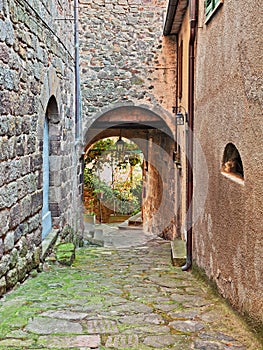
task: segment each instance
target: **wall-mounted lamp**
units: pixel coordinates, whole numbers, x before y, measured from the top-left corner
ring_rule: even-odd
[[[176,125],[183,125],[188,122],[188,114],[183,106],[178,106],[180,107],[173,107],[173,113],[176,113]],[[184,111],[184,113],[181,112],[181,109],[185,110]]]
[[[120,131],[120,135],[118,140],[115,145],[116,147],[117,152],[119,153],[123,153],[124,151],[125,142],[123,141],[121,136],[121,132]]]

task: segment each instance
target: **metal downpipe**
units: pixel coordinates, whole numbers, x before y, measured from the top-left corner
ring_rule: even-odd
[[[186,271],[190,269],[192,265],[192,226],[193,222],[192,218],[193,214],[193,206],[192,202],[193,196],[193,141],[194,119],[194,74],[195,44],[196,33],[197,15],[197,0],[190,0],[190,30],[188,62],[188,105],[189,117],[188,126],[190,130],[188,141],[187,169],[187,215],[186,220],[187,226],[186,259],[186,263],[182,266],[182,270]]]

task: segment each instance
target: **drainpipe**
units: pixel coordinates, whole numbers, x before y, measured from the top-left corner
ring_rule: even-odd
[[[74,35],[75,57],[75,136],[76,142],[80,141],[80,134],[81,122],[80,117],[81,119],[80,106],[80,79],[79,58],[79,46],[78,25],[78,0],[74,0]]]
[[[196,30],[197,22],[197,0],[190,0],[190,34],[189,45],[188,68],[188,109],[189,113],[188,120],[188,126],[190,130],[188,137],[188,148],[187,171],[187,215],[186,219],[187,227],[187,233],[186,254],[187,252],[186,262],[184,266],[182,266],[182,270],[186,271],[190,269],[192,265],[192,227],[193,205],[192,201],[193,197],[193,141],[194,119],[194,70],[195,68],[194,63]]]

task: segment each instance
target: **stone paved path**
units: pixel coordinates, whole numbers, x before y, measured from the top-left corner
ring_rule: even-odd
[[[226,305],[207,288],[205,284],[190,273],[181,272],[180,268],[172,267],[170,259],[170,244],[157,239],[134,247],[125,248],[88,246],[78,250],[76,260],[71,268],[51,265],[43,272],[36,277],[28,280],[21,286],[4,297],[0,302],[0,349],[109,349],[136,349],[140,350],[161,349],[171,349],[186,350],[191,349],[224,350],[258,350],[263,348],[239,319],[228,309]]]

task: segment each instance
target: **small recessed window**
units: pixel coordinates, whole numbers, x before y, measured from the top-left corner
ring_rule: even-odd
[[[244,173],[243,166],[240,154],[238,150],[234,144],[230,143],[225,147],[223,158],[221,172],[225,175],[232,175],[234,180],[236,178],[243,180],[244,180]]]

